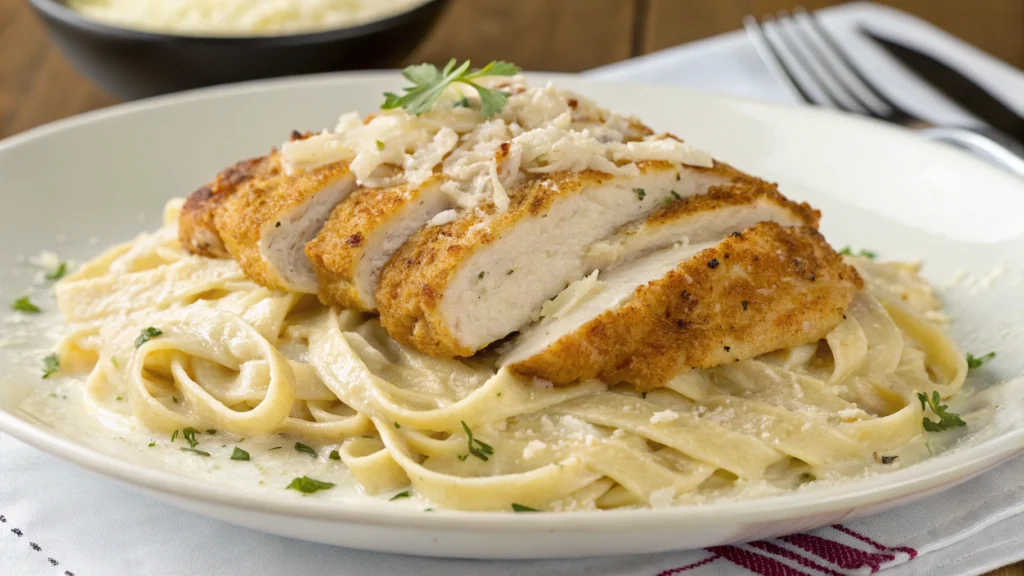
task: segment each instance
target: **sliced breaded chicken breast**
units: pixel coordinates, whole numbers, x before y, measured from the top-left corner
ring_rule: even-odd
[[[224,203],[245,183],[252,179],[269,179],[281,173],[281,156],[276,150],[265,156],[241,161],[219,173],[214,180],[189,195],[182,207],[178,224],[178,233],[181,244],[191,253],[214,258],[230,258],[230,254],[225,247],[215,223],[215,214]]]
[[[563,384],[597,376],[609,382],[629,382],[641,389],[656,388],[686,368],[706,368],[759,355],[774,350],[806,344],[820,339],[838,323],[857,290],[864,285],[859,277],[812,227],[784,227],[774,222],[763,222],[714,244],[675,246],[660,250],[621,266],[609,273],[590,297],[562,316],[544,320],[523,332],[499,362],[519,372]]]
[[[319,284],[319,297],[325,304],[370,311],[377,309],[375,295],[381,270],[399,248],[414,234],[440,213],[451,208],[451,198],[441,190],[442,178],[435,177],[420,185],[403,185],[391,188],[359,190],[337,206],[317,236],[306,246],[305,251],[314,268]]]
[[[641,162],[638,175],[619,176],[593,171],[554,174],[533,178],[509,189],[509,209],[498,213],[491,205],[462,215],[455,222],[423,229],[398,250],[382,272],[376,298],[382,324],[394,338],[435,356],[467,356],[529,323],[533,312],[573,281],[587,273],[587,248],[627,223],[645,217],[676,198],[685,198],[706,192],[710,187],[751,178],[724,164],[703,168],[676,165],[665,162]]]
[[[215,212],[215,223],[226,249],[253,281],[272,289],[292,292],[317,293],[317,280],[312,265],[305,253],[305,245],[316,236],[333,209],[357,187],[354,175],[344,161],[294,174],[279,173],[269,178],[254,178],[247,181]]]
[[[722,186],[714,186],[707,193],[670,202],[647,218],[622,226],[611,235],[590,247],[587,253],[587,270],[605,270],[616,263],[627,261],[652,251],[680,242],[695,244],[723,238],[730,233],[743,230],[763,221],[773,221],[785,226],[808,226],[817,228],[821,214],[805,203],[792,202],[779,193],[776,185],[758,180],[749,179]]]

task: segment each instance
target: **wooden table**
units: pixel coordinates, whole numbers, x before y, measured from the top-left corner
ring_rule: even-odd
[[[408,61],[444,64],[451,56],[483,63],[497,58],[512,61],[529,70],[580,71],[738,28],[744,14],[767,14],[799,4],[811,9],[838,4],[840,0],[454,0],[436,29]],[[47,37],[43,28],[23,0],[0,0],[0,139],[57,119],[117,103],[115,99],[75,72]],[[920,16],[1019,68],[1024,66],[1024,0],[886,0],[890,4]],[[1024,576],[1024,562],[992,573],[998,576]]]

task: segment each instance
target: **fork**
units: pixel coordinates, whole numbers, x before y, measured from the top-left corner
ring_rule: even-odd
[[[1024,178],[1024,148],[1010,138],[991,128],[953,127],[937,126],[909,112],[892,101],[864,73],[816,15],[801,8],[795,8],[790,16],[783,10],[775,18],[767,17],[761,21],[750,15],[744,17],[743,24],[754,47],[777,81],[789,90],[795,99],[808,104],[831,108],[862,115],[900,125],[916,131],[926,138],[956,145],[984,158]]]

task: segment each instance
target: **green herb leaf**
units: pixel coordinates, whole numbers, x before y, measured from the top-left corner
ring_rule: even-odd
[[[488,461],[490,455],[494,455],[493,447],[479,440],[474,438],[472,431],[464,421],[460,421],[462,426],[467,435],[468,447],[469,453],[478,458],[484,461]]]
[[[376,146],[379,151],[383,151],[385,148],[385,143],[380,140],[376,140]]]
[[[170,442],[172,443],[175,442],[176,439],[179,433],[179,430],[174,430],[170,438]]]
[[[393,423],[395,429],[400,429],[401,427],[400,423],[396,422]]]
[[[334,460],[339,460],[341,459],[338,449],[337,451],[336,449],[331,451],[329,455],[329,459]]]
[[[122,396],[119,395],[115,397],[115,401],[117,401],[119,402],[123,400]]]
[[[457,65],[457,60],[453,59],[440,71],[432,64],[423,64],[406,67],[401,74],[415,85],[403,89],[404,94],[400,95],[389,92],[385,93],[385,102],[381,105],[382,109],[390,109],[402,107],[409,113],[418,115],[430,111],[437,100],[451,84],[458,83],[469,85],[480,95],[482,105],[481,111],[485,117],[489,117],[501,111],[507,103],[509,95],[506,91],[488,89],[472,81],[487,76],[509,76],[517,74],[520,68],[507,62],[495,61],[490,63],[481,70],[469,73],[470,61]],[[468,101],[464,98],[455,104],[464,102],[468,108]]]
[[[637,196],[638,200],[642,201],[645,198],[646,194],[645,190],[642,188],[634,188],[633,190],[634,192]]]
[[[199,431],[191,427],[185,427],[182,431],[183,436],[189,445],[190,448],[194,448],[198,443],[195,437]]]
[[[280,449],[283,447],[279,446],[277,446],[275,447],[270,448],[266,451],[271,451]]]
[[[31,302],[28,296],[22,296],[12,302],[11,309],[19,312],[26,313],[37,314],[41,312],[41,309]]]
[[[234,447],[233,451],[230,457],[231,460],[242,461],[250,461],[250,454],[246,451],[238,447]]]
[[[148,445],[148,447],[154,447],[156,445],[155,441],[151,441]]]
[[[302,493],[307,494],[316,493],[314,492],[331,488],[335,485],[332,483],[320,481],[304,476],[295,478],[294,478],[287,487],[287,489],[293,489]]]
[[[917,396],[921,402],[923,410],[930,406],[933,413],[939,417],[939,421],[935,422],[927,417],[923,418],[923,426],[926,431],[931,432],[937,432],[946,430],[955,427],[966,426],[966,422],[962,420],[960,416],[954,413],[948,412],[948,406],[941,403],[941,398],[938,392],[934,391],[931,397],[924,393],[918,393]]]
[[[392,501],[403,498],[409,498],[411,493],[407,490],[393,496],[393,497],[388,500]]]
[[[302,452],[310,455],[315,458],[317,458],[318,454],[316,450],[309,446],[301,443],[297,442],[294,447],[296,451]]]
[[[455,101],[453,104],[453,108],[461,107],[466,108],[470,108],[471,106],[468,97],[465,96],[460,99]]]
[[[673,199],[677,201],[682,200],[681,196],[675,191],[673,189],[670,193]]]
[[[967,352],[966,357],[968,368],[972,369],[980,367],[996,356],[995,352],[990,352],[981,356],[976,356]]]
[[[65,262],[61,262],[55,269],[45,274],[45,278],[48,280],[53,281],[59,280],[65,276],[67,272],[67,265]]]
[[[873,251],[864,249],[854,252],[850,246],[846,246],[841,250],[840,249],[839,254],[844,255],[856,256],[865,258],[872,259],[876,258],[877,253]]]
[[[514,512],[540,512],[540,510],[530,507],[512,502],[511,506]]]
[[[137,338],[134,343],[135,348],[137,349],[150,340],[163,334],[162,330],[152,327],[147,327],[141,331],[140,335]]]
[[[207,429],[206,432],[207,434],[212,435],[217,433],[217,430],[215,429]]]
[[[468,454],[462,454],[457,457],[460,461],[464,461],[468,458]]]
[[[43,358],[43,371],[42,378],[45,379],[49,378],[53,374],[60,370],[60,361],[59,356],[55,353],[51,353]]]
[[[209,457],[210,453],[192,448],[188,448],[182,447],[178,450],[185,452],[192,453],[200,456]]]

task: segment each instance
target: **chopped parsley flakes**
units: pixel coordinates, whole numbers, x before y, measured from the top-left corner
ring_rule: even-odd
[[[380,140],[375,140],[376,146],[379,151],[383,151],[385,148],[385,143]]]
[[[385,93],[385,101],[380,107],[385,110],[402,107],[409,113],[418,115],[430,111],[438,99],[452,84],[461,83],[470,86],[479,94],[481,101],[481,111],[484,117],[490,117],[504,109],[509,97],[507,92],[485,88],[474,82],[480,78],[490,76],[513,76],[521,71],[518,66],[502,61],[492,61],[479,71],[469,72],[470,60],[456,67],[457,61],[452,58],[442,70],[431,64],[423,64],[410,66],[403,69],[402,74],[406,79],[412,82],[415,86],[403,88],[405,94]]]
[[[966,426],[966,422],[962,420],[960,416],[954,413],[948,412],[948,405],[940,404],[941,398],[937,391],[933,391],[931,397],[924,393],[919,392],[917,396],[921,403],[922,411],[930,407],[933,413],[939,417],[939,421],[935,422],[927,417],[923,417],[923,426],[926,431],[933,432],[943,431],[955,427]]]
[[[296,451],[306,453],[315,458],[318,456],[317,451],[311,447],[302,443],[296,442],[294,448]]]
[[[37,314],[41,312],[40,308],[30,301],[29,296],[22,296],[12,302],[11,307],[12,310],[25,313]]]
[[[140,335],[137,338],[134,343],[135,348],[137,349],[150,340],[163,334],[162,330],[152,327],[147,327],[141,331]]]
[[[209,457],[210,453],[192,448],[188,448],[182,447],[178,449],[183,452],[193,453],[194,454],[205,457]]]
[[[462,426],[467,435],[467,440],[469,453],[478,458],[484,461],[489,461],[489,456],[494,454],[493,447],[479,440],[474,438],[472,431],[464,421],[460,421]],[[464,456],[459,459],[461,460],[465,460]]]
[[[637,196],[638,200],[642,201],[645,197],[646,195],[646,191],[642,188],[634,188],[633,191]]]
[[[60,370],[60,365],[61,365],[59,357],[56,353],[51,353],[43,358],[43,371],[42,378],[47,379],[53,374]]]
[[[873,251],[863,249],[856,252],[849,246],[845,246],[842,250],[840,250],[839,254],[844,255],[856,256],[865,258],[872,259],[876,258],[877,253]]]
[[[329,459],[334,460],[339,460],[341,459],[339,451],[335,449],[331,451],[329,455]]]
[[[242,461],[250,461],[250,455],[247,451],[236,446],[233,451],[230,457],[231,460]]]
[[[404,498],[409,498],[411,493],[407,490],[394,495],[391,499],[390,497],[389,501],[392,501]]]
[[[966,360],[969,369],[978,368],[994,358],[996,354],[995,352],[990,352],[981,356],[975,356],[970,353],[966,353]]]
[[[194,448],[199,443],[195,437],[199,431],[191,427],[187,427],[182,430],[182,434],[185,439],[189,445],[190,448]]]
[[[516,503],[512,503],[511,507],[514,512],[540,512],[540,510],[530,507]]]
[[[305,494],[311,494],[321,490],[332,488],[334,484],[313,479],[306,476],[294,478],[286,488],[295,490]]]
[[[174,430],[170,438],[170,442],[172,443],[175,442],[176,439],[179,433],[179,430]]]
[[[53,270],[45,274],[45,278],[48,280],[53,281],[59,280],[65,276],[67,272],[67,264],[64,262],[60,262],[58,266]]]

